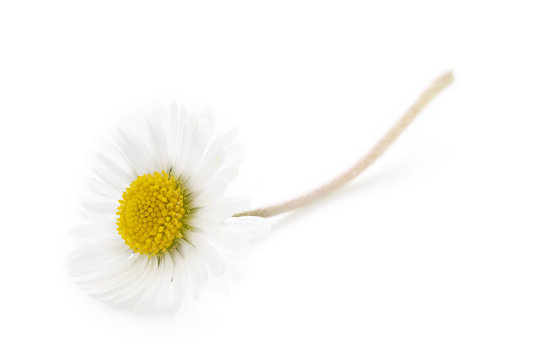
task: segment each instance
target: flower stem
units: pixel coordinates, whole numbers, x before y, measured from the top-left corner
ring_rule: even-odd
[[[308,193],[281,203],[235,214],[234,217],[249,216],[270,217],[287,212],[314,202],[322,198],[332,192],[340,188],[352,180],[365,170],[381,156],[423,109],[438,93],[449,85],[453,80],[453,75],[450,71],[435,79],[432,83],[419,97],[416,101],[402,116],[395,124],[371,150],[346,171],[320,187],[313,190]]]

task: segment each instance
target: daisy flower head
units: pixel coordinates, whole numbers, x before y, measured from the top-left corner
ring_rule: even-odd
[[[238,267],[233,263],[246,240],[265,235],[269,230],[269,224],[265,219],[255,216],[232,216],[247,205],[245,199],[226,197],[226,190],[237,175],[242,156],[234,130],[219,136],[214,135],[214,120],[208,111],[190,112],[174,102],[169,105],[161,104],[129,116],[119,124],[101,151],[97,152],[92,176],[88,181],[88,193],[82,203],[84,223],[74,228],[75,248],[68,258],[68,266],[77,283],[91,295],[108,303],[141,312],[176,311],[188,293],[197,299],[204,283],[211,279],[223,280],[238,277]]]

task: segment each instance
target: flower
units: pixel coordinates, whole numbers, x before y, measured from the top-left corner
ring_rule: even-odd
[[[129,117],[119,125],[105,148],[97,153],[93,176],[88,183],[88,194],[82,204],[85,222],[72,231],[77,240],[74,251],[69,255],[68,266],[77,283],[91,295],[108,303],[141,312],[170,310],[175,311],[189,292],[196,299],[202,286],[209,278],[228,279],[239,273],[233,261],[246,240],[266,234],[270,228],[264,219],[253,216],[233,217],[246,203],[243,199],[223,197],[227,187],[236,176],[241,158],[234,130],[215,138],[213,134],[214,121],[208,112],[190,113],[173,102],[169,107],[160,105]]]

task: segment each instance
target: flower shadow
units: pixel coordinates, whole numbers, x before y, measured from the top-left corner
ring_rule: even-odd
[[[364,174],[358,179],[353,180],[353,182],[329,194],[323,198],[313,203],[291,211],[287,213],[276,216],[272,221],[272,231],[271,235],[281,232],[292,222],[301,220],[316,209],[325,206],[330,206],[334,202],[338,202],[346,197],[358,196],[358,194],[375,188],[376,187],[383,186],[399,178],[407,177],[410,174],[415,171],[415,164],[410,163],[397,166],[381,171],[370,172],[369,174]],[[253,243],[260,242],[268,237],[253,240]]]

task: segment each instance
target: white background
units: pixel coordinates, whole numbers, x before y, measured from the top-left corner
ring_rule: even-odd
[[[540,211],[541,97],[540,10],[536,1],[238,1],[1,1],[0,6],[0,145],[1,167],[0,351],[3,358],[151,359],[539,359],[541,355],[541,248]],[[247,155],[238,182],[256,205],[270,204],[317,186],[354,162],[384,133],[434,77],[453,68],[457,81],[430,105],[387,154],[351,185],[313,206],[273,220],[273,233],[256,242],[246,258],[244,281],[223,298],[210,291],[172,316],[143,316],[113,309],[88,297],[68,277],[64,260],[70,248],[69,227],[88,156],[97,140],[119,114],[156,99],[173,97],[212,105],[222,128],[239,127]]]

